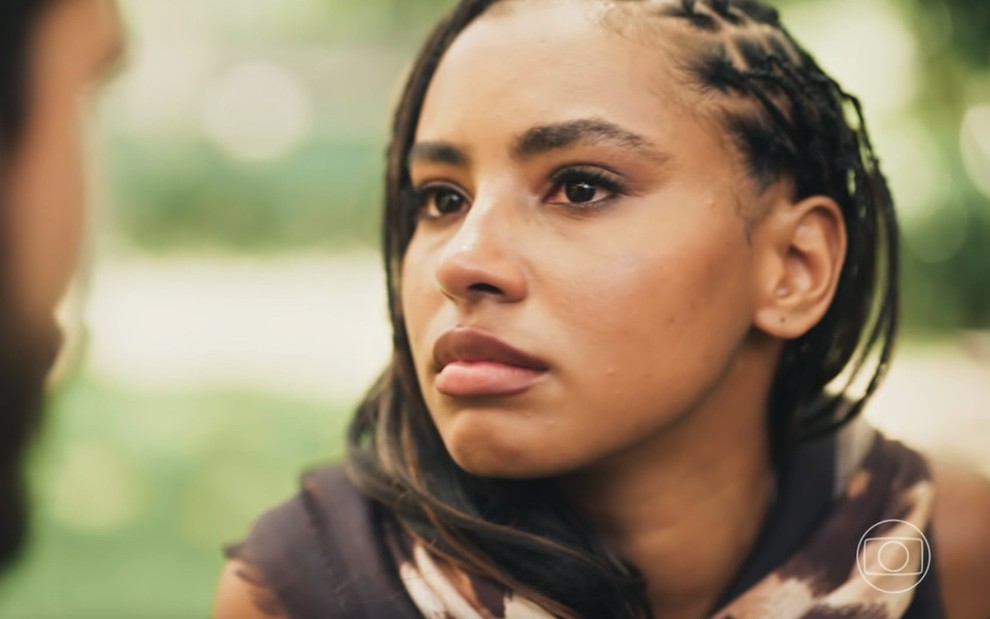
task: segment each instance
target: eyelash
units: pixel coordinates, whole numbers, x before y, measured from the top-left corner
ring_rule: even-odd
[[[448,183],[438,182],[431,182],[412,189],[411,194],[410,204],[412,212],[420,219],[425,220],[439,220],[453,213],[444,213],[432,214],[428,212],[431,204],[431,200],[435,199],[437,195],[440,191],[445,191],[458,196],[466,203],[469,202],[462,192],[454,185]]]
[[[544,201],[564,189],[568,182],[584,182],[591,186],[609,192],[609,196],[585,203],[566,203],[556,202],[550,203],[579,211],[591,211],[601,208],[626,192],[617,175],[596,167],[584,166],[573,166],[558,170],[551,174],[550,180],[553,184],[552,189],[543,197]],[[443,182],[429,182],[411,189],[411,208],[418,218],[426,220],[437,220],[458,212],[432,214],[428,212],[431,200],[435,199],[439,191],[446,191],[456,195],[467,204],[469,200],[454,184]]]
[[[581,211],[591,211],[601,208],[620,195],[626,193],[626,189],[617,175],[597,167],[583,166],[572,166],[554,172],[549,179],[553,182],[553,187],[544,200],[562,190],[568,182],[584,182],[592,186],[602,189],[611,194],[607,197],[584,203],[561,203],[561,205]]]

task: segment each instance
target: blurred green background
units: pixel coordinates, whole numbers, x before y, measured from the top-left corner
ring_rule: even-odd
[[[50,403],[47,427],[34,455],[34,539],[22,565],[0,582],[0,617],[12,619],[118,619],[207,617],[220,565],[220,546],[238,539],[261,510],[290,495],[303,468],[340,456],[343,430],[353,405],[387,358],[389,342],[382,278],[375,253],[384,145],[391,107],[413,53],[450,0],[129,0],[122,4],[130,36],[128,65],[94,107],[95,233],[90,263],[64,310],[73,341]],[[990,6],[985,0],[793,0],[779,4],[792,31],[845,86],[862,98],[876,145],[899,205],[904,236],[905,345],[870,416],[891,433],[929,449],[966,458],[990,472],[985,446],[990,439]]]

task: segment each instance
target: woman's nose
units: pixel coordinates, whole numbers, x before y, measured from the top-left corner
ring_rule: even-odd
[[[436,267],[435,277],[438,286],[444,295],[457,303],[471,304],[486,299],[501,303],[511,303],[520,301],[526,297],[528,289],[526,272],[520,259],[518,225],[519,214],[495,204],[480,204],[476,202],[464,216],[459,227],[444,245]]]

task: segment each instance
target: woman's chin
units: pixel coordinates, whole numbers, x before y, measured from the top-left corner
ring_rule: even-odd
[[[465,428],[458,428],[454,431],[447,433],[444,439],[447,449],[456,464],[465,471],[478,477],[497,478],[533,478],[545,476],[547,465],[546,458],[519,441],[490,432],[472,432]]]
[[[457,435],[445,441],[449,452],[456,464],[467,472],[478,477],[514,479],[531,479],[551,477],[565,473],[573,469],[573,464],[546,443],[533,440],[522,441],[517,437],[501,437],[490,433],[482,436],[469,437],[463,434]]]
[[[535,430],[530,426],[533,418],[494,406],[476,406],[434,411],[434,420],[447,450],[457,465],[470,474],[483,477],[525,476],[530,467],[532,438]]]
[[[539,463],[531,464],[519,458],[514,461],[476,454],[470,454],[464,457],[453,456],[454,461],[466,472],[477,477],[495,479],[535,479],[555,476],[555,468]]]

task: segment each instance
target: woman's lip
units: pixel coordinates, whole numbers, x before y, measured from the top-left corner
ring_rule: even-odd
[[[436,376],[435,387],[441,393],[448,396],[463,397],[505,396],[518,394],[526,390],[543,377],[547,371],[488,361],[471,362],[467,361],[453,361],[445,365]]]
[[[436,375],[435,388],[442,394],[458,397],[473,397],[513,395],[524,391],[545,375],[549,368],[548,364],[540,359],[514,347],[490,334],[475,328],[457,327],[446,332],[437,339],[434,348],[434,359]]]
[[[446,332],[437,339],[433,351],[435,371],[441,372],[453,362],[476,363],[489,363],[493,365],[501,365],[541,372],[550,368],[544,361],[512,346],[490,334],[475,328],[457,327]]]

